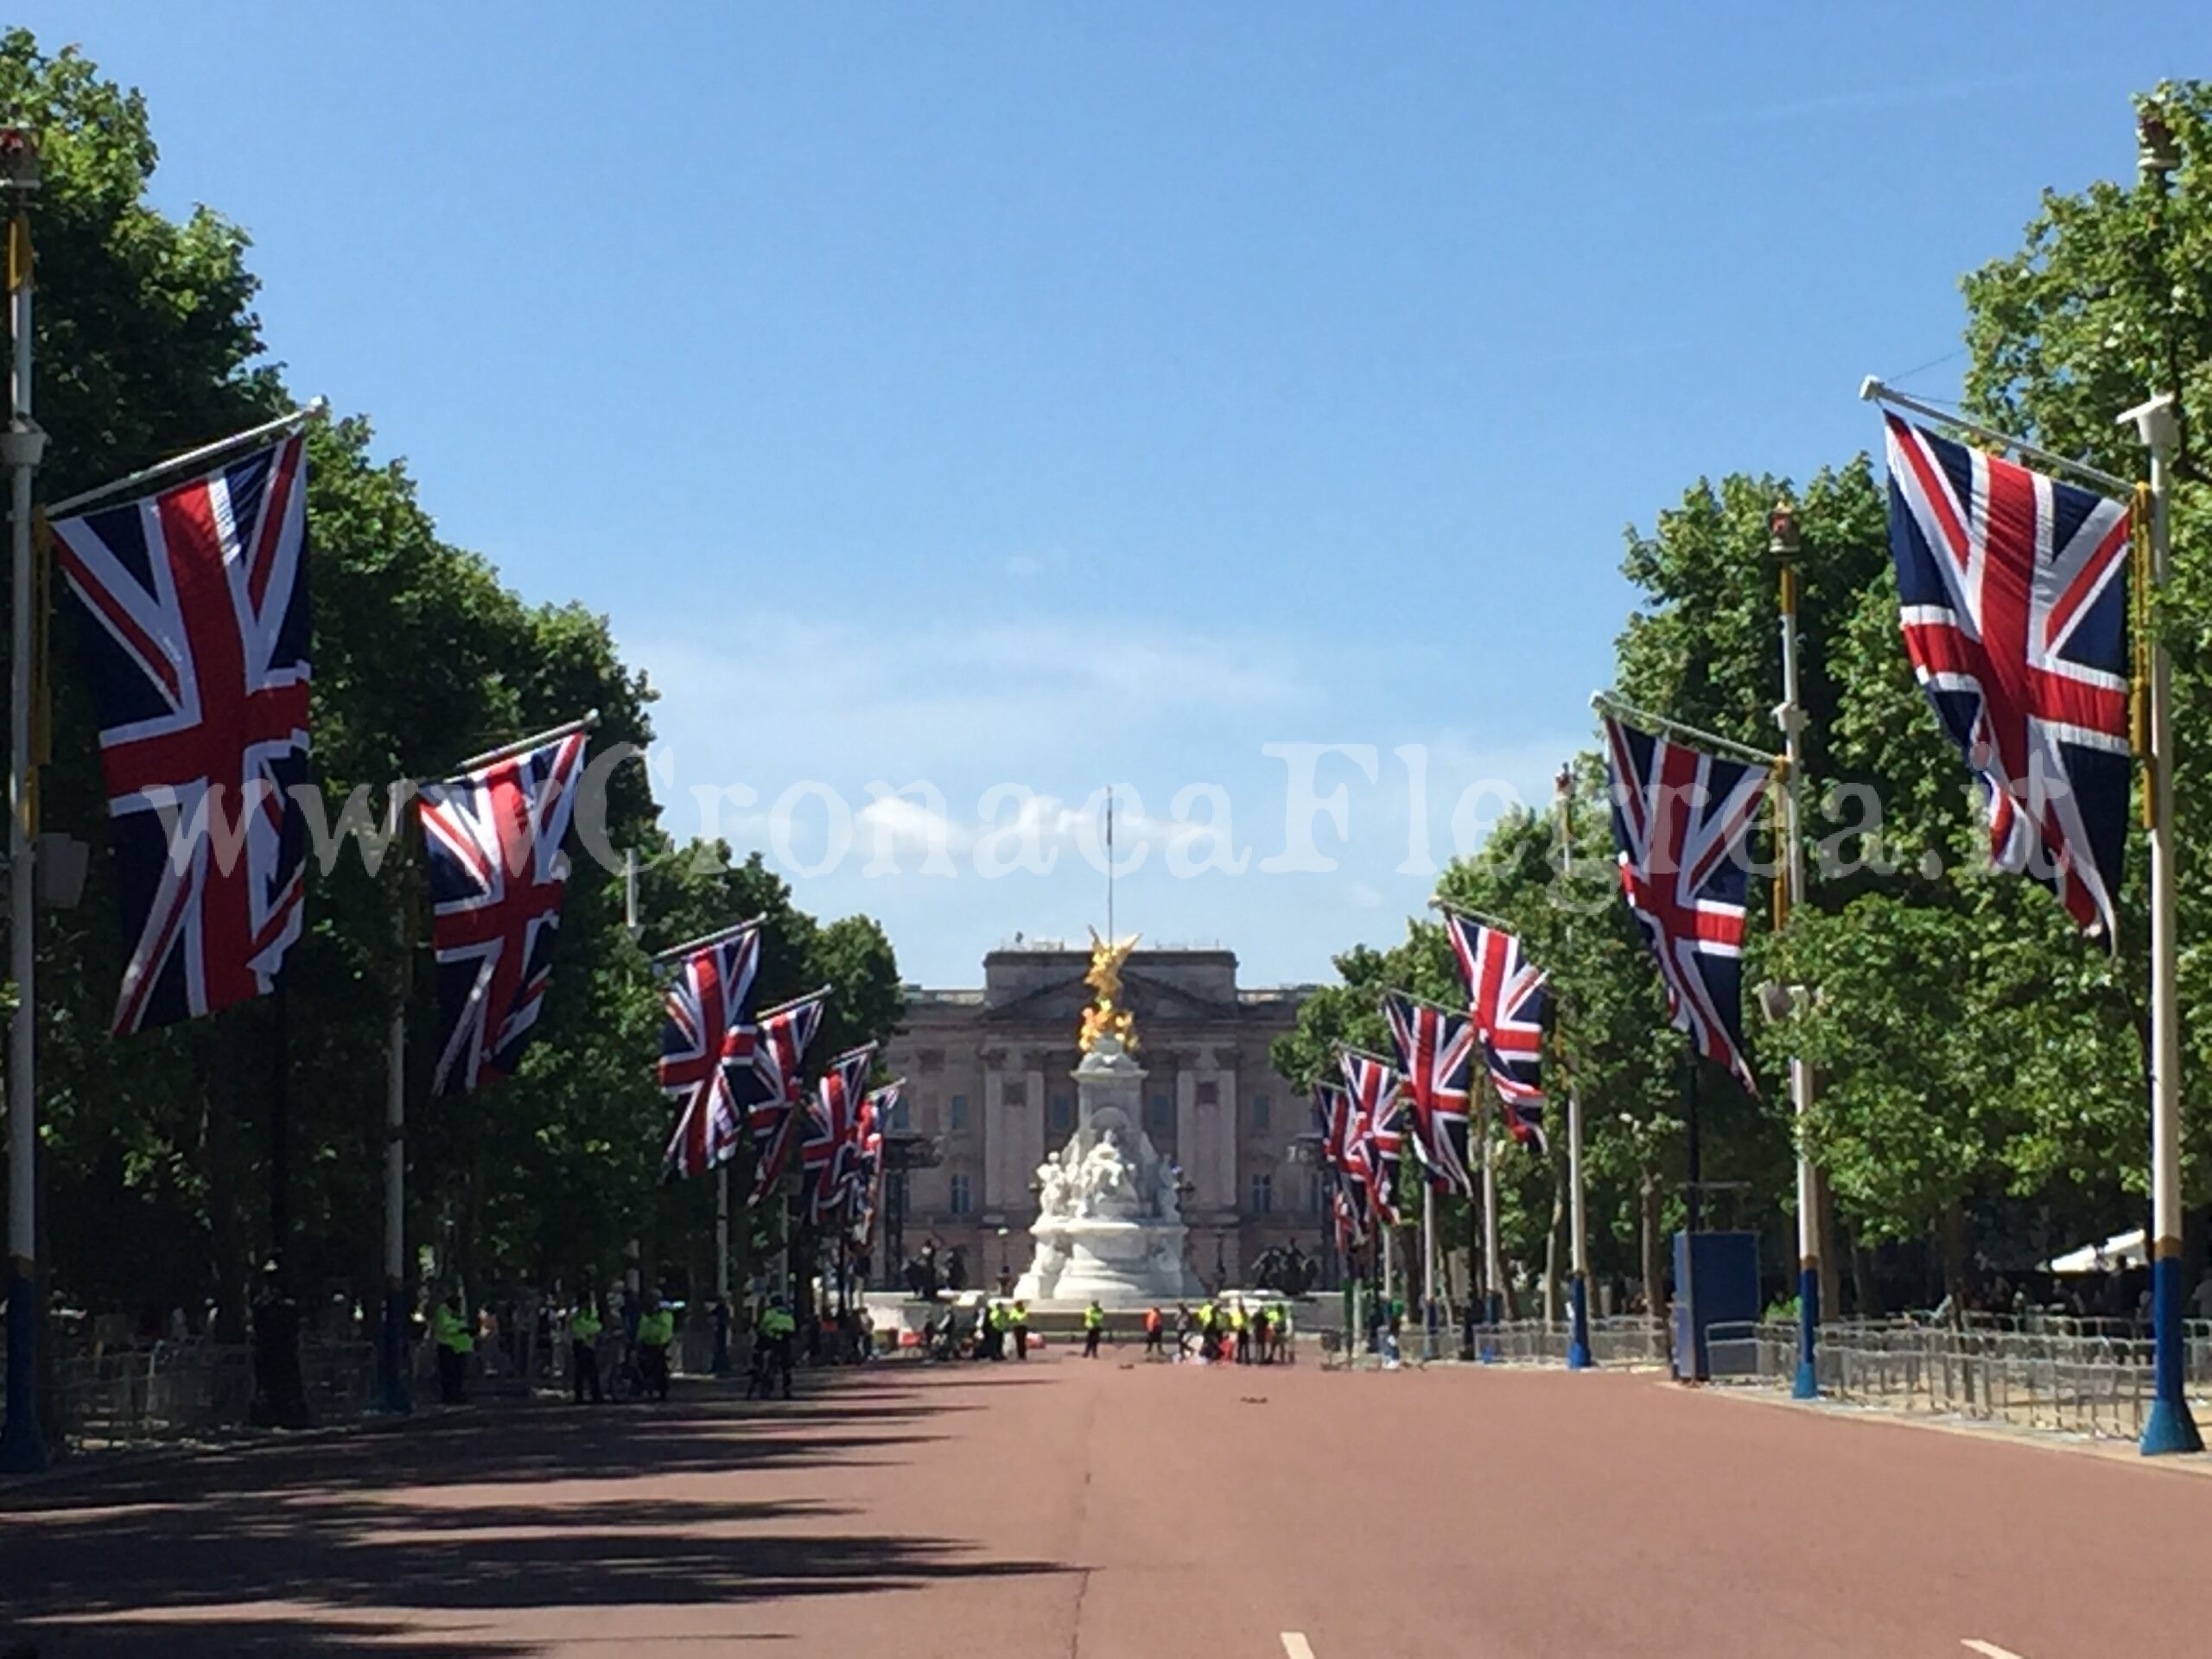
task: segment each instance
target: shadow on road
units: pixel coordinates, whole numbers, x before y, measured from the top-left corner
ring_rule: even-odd
[[[110,1471],[12,1494],[0,1503],[0,1656],[15,1643],[35,1642],[39,1657],[312,1655],[326,1659],[445,1659],[534,1650],[464,1630],[470,1611],[575,1608],[581,1632],[601,1605],[721,1603],[849,1595],[948,1580],[1058,1573],[1061,1563],[981,1558],[957,1540],[838,1529],[848,1510],[810,1500],[766,1503],[745,1497],[747,1473],[779,1468],[897,1463],[901,1448],[938,1439],[907,1427],[939,1412],[973,1409],[893,1377],[861,1372],[817,1382],[818,1394],[790,1404],[746,1406],[698,1384],[664,1407],[486,1410],[336,1439]],[[729,1497],[655,1496],[633,1484],[694,1474],[729,1475]]]

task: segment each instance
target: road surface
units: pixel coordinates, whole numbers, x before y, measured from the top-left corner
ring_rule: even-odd
[[[1455,1368],[1395,1374],[1134,1365],[1128,1349],[1089,1363],[1062,1350],[1025,1365],[878,1368],[824,1380],[793,1406],[747,1406],[713,1384],[685,1383],[666,1408],[486,1409],[335,1439],[95,1471],[0,1494],[0,1643],[31,1641],[42,1658],[293,1655],[392,1659],[896,1654],[903,1659],[1363,1659],[1430,1655],[1460,1659],[2200,1659],[2212,1646],[2212,1478],[2164,1468],[1737,1401],[1642,1376]]]

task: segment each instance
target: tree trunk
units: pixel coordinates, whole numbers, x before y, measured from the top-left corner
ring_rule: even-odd
[[[1663,1198],[1660,1171],[1648,1164],[1640,1173],[1640,1257],[1647,1313],[1654,1318],[1663,1318],[1666,1311],[1665,1277],[1662,1257],[1661,1229]]]
[[[1832,1187],[1824,1173],[1815,1170],[1816,1196],[1815,1242],[1818,1257],[1818,1277],[1821,1318],[1825,1320],[1842,1317],[1841,1268],[1837,1248],[1840,1230]]]
[[[1856,1306],[1855,1316],[1863,1319],[1879,1319],[1884,1312],[1878,1285],[1873,1273],[1871,1254],[1863,1247],[1856,1230],[1840,1222],[1838,1230],[1846,1241],[1849,1255]]]
[[[215,1291],[213,1339],[228,1344],[246,1341],[251,1262],[241,1206],[238,1097],[242,1077],[229,1021],[219,1017],[210,1042],[213,1052],[202,1071],[206,1115],[200,1149],[201,1175],[207,1194]]]
[[[1950,1304],[1952,1325],[1963,1326],[1969,1287],[1969,1233],[1967,1219],[1961,1202],[1955,1201],[1945,1207],[1940,1220],[1944,1290]]]
[[[1562,1320],[1561,1294],[1563,1262],[1567,1255],[1566,1231],[1567,1212],[1565,1177],[1555,1161],[1553,1203],[1547,1237],[1542,1285],[1542,1316],[1547,1324],[1555,1325]]]

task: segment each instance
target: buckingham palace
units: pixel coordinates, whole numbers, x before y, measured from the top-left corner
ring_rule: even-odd
[[[1090,951],[1059,943],[1016,943],[987,954],[980,988],[907,988],[906,1022],[886,1052],[892,1074],[906,1077],[905,1126],[933,1144],[938,1162],[905,1175],[904,1245],[909,1254],[934,1241],[941,1255],[959,1249],[971,1285],[991,1283],[1028,1265],[1037,1209],[1036,1170],[1077,1126],[1075,1071]],[[1223,948],[1136,950],[1123,969],[1123,1003],[1135,1017],[1143,1079],[1143,1128],[1160,1154],[1181,1166],[1188,1264],[1206,1284],[1232,1283],[1266,1248],[1294,1243],[1310,1255],[1319,1248],[1324,1223],[1315,1171],[1292,1160],[1291,1145],[1311,1127],[1305,1099],[1272,1069],[1270,1042],[1292,1027],[1310,986],[1240,988],[1235,953]]]

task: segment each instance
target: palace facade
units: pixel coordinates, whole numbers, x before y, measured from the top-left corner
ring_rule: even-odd
[[[933,1240],[941,1255],[959,1249],[971,1287],[1027,1268],[1033,1251],[1029,1228],[1039,1213],[1034,1171],[1075,1129],[1077,1032],[1090,993],[1084,982],[1090,952],[1058,944],[1013,944],[986,956],[981,988],[908,988],[906,1022],[885,1055],[893,1074],[906,1077],[905,1126],[935,1143],[940,1162],[906,1175],[903,1247],[910,1256]],[[1184,1171],[1187,1260],[1202,1281],[1237,1283],[1243,1268],[1272,1244],[1318,1252],[1325,1229],[1316,1171],[1292,1160],[1292,1143],[1312,1127],[1307,1101],[1272,1069],[1270,1042],[1292,1027],[1309,987],[1240,988],[1235,953],[1220,948],[1135,950],[1122,970],[1123,1004],[1134,1013],[1143,1080],[1143,1126],[1156,1148]]]

